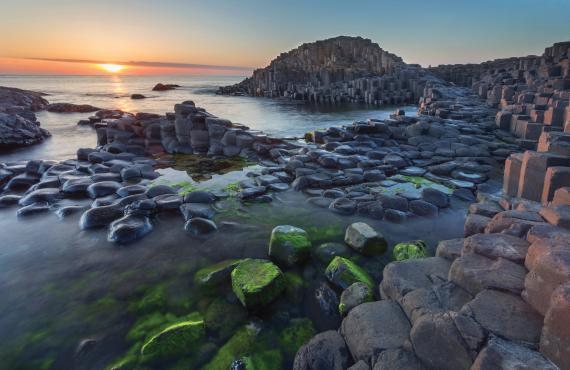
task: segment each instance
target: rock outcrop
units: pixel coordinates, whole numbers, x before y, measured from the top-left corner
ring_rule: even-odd
[[[37,120],[34,112],[40,110],[45,109],[49,102],[42,97],[44,94],[20,89],[5,87],[0,87],[0,147],[10,147],[30,145],[42,142],[45,138],[50,136],[48,131],[40,127],[40,123]]]
[[[272,97],[285,97],[291,99],[322,103],[355,102],[381,105],[415,103],[421,94],[426,80],[431,77],[418,65],[408,65],[399,57],[384,50],[370,40],[359,37],[340,36],[334,38],[304,44],[297,48],[281,55],[272,61],[268,67],[254,71],[253,76],[236,85],[220,88],[220,94],[246,95]]]

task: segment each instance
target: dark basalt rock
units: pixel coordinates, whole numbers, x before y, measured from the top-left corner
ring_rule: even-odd
[[[173,90],[178,87],[180,87],[180,85],[174,84],[167,84],[157,83],[152,89],[152,91],[162,91]]]
[[[42,213],[46,212],[50,210],[50,205],[47,203],[32,203],[32,204],[25,206],[21,208],[17,211],[17,216],[20,217],[28,216],[34,214]]]
[[[141,94],[132,94],[131,97],[131,99],[136,100],[145,99],[146,97],[145,95]]]
[[[183,203],[179,209],[183,216],[186,221],[191,220],[189,219],[197,217],[200,218],[211,219],[215,216],[215,211],[209,206],[205,204],[201,203]]]
[[[98,111],[102,109],[91,105],[85,104],[60,103],[59,103],[52,103],[46,106],[46,110],[50,112],[61,113],[88,113]]]
[[[18,195],[2,195],[4,196],[0,196],[0,208],[11,207],[9,206],[17,205],[20,200],[22,197]]]
[[[93,199],[115,194],[118,190],[122,188],[121,184],[117,182],[107,181],[102,181],[89,185],[87,188],[87,192],[89,196]]]
[[[126,244],[132,242],[141,238],[152,231],[152,225],[148,217],[139,215],[128,215],[112,222],[109,229],[108,240],[120,244]]]
[[[138,185],[130,185],[122,187],[116,190],[116,194],[120,196],[121,197],[125,197],[138,194],[143,194],[147,192],[147,188],[144,186],[140,185],[136,184]]]
[[[119,204],[115,204],[111,205],[92,208],[83,213],[79,222],[79,225],[82,230],[109,225],[113,221],[123,216],[123,206]]]
[[[349,353],[343,338],[338,332],[331,330],[316,335],[306,344],[301,347],[296,354],[293,366],[293,370],[344,370],[348,367],[350,362]]]
[[[210,204],[215,202],[216,200],[216,196],[210,192],[206,191],[192,191],[184,196],[184,203],[199,203]]]
[[[34,203],[46,203],[50,204],[55,202],[62,198],[62,194],[61,194],[59,189],[48,188],[44,189],[35,190],[25,196],[18,201],[21,206],[27,206]]]
[[[197,236],[208,234],[217,231],[217,225],[212,221],[208,219],[197,217],[195,217],[188,220],[184,226],[184,229],[191,234]]]

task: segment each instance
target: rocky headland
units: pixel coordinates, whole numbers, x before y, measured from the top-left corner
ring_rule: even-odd
[[[0,164],[1,207],[18,207],[17,216],[24,218],[32,214],[54,212],[62,218],[80,212],[80,229],[105,228],[112,243],[129,244],[148,235],[160,213],[173,212],[184,219],[184,230],[197,238],[220,232],[215,217],[220,202],[230,197],[243,204],[272,202],[282,192],[303,192],[308,204],[342,215],[402,223],[421,217],[438,223],[437,217],[451,207],[467,207],[463,238],[439,241],[434,257],[423,241],[412,240],[390,246],[383,235],[365,222],[353,222],[344,231],[344,244],[322,242],[315,246],[304,229],[291,225],[276,225],[268,239],[267,258],[231,260],[200,270],[194,278],[208,288],[228,283],[241,308],[256,314],[282,298],[289,300],[296,286],[289,276],[293,268],[314,264],[319,268],[307,269],[308,279],[323,279],[323,284],[309,294],[317,299],[320,316],[330,317],[338,330],[304,333],[292,367],[299,370],[498,369],[570,369],[570,332],[567,324],[570,311],[570,130],[569,42],[556,44],[539,57],[514,58],[476,65],[444,66],[427,69],[409,65],[365,39],[342,37],[306,45],[283,55],[239,85],[221,89],[223,93],[281,97],[320,102],[419,103],[417,116],[407,116],[399,109],[387,120],[370,120],[307,133],[303,143],[275,138],[213,115],[188,100],[176,105],[171,113],[156,115],[99,110],[85,122],[97,129],[97,148],[79,148],[76,158],[58,162],[43,160]],[[189,189],[173,184],[159,184],[159,169],[179,159],[199,157],[221,162],[240,158],[260,165],[232,188],[223,192]],[[194,312],[188,320],[149,332],[114,369],[132,368],[157,358],[167,361],[201,344],[205,331],[220,329]],[[204,368],[250,369],[279,367],[281,358],[251,351],[260,329],[256,321],[234,332],[222,346],[212,350]],[[92,199],[87,206],[73,206],[61,200]],[[393,261],[385,266],[374,259],[384,256]]]

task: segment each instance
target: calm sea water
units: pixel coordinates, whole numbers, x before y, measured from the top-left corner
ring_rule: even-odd
[[[261,98],[222,96],[214,94],[218,87],[236,83],[242,80],[242,76],[125,76],[113,75],[111,76],[0,76],[0,86],[7,86],[43,92],[49,94],[46,98],[51,102],[67,102],[79,104],[89,104],[102,108],[110,108],[133,112],[163,113],[173,111],[173,105],[189,99],[214,114],[279,137],[302,136],[305,132],[316,129],[347,124],[355,120],[365,120],[369,118],[387,118],[394,108],[380,108],[363,105],[316,105]],[[96,145],[95,132],[89,128],[77,127],[77,121],[91,114],[68,114],[41,112],[37,115],[43,126],[52,132],[53,137],[41,145],[0,154],[0,161],[24,159],[65,159],[73,156],[78,147],[92,147]],[[158,82],[182,85],[179,89],[163,92],[153,92],[152,87]],[[143,94],[149,98],[140,100],[133,100],[129,97],[134,93]],[[415,113],[416,107],[404,107],[409,114]]]

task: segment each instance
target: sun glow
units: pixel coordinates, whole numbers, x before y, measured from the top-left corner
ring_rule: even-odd
[[[98,66],[104,70],[111,73],[117,73],[121,71],[125,68],[125,66],[117,64],[99,64]]]

